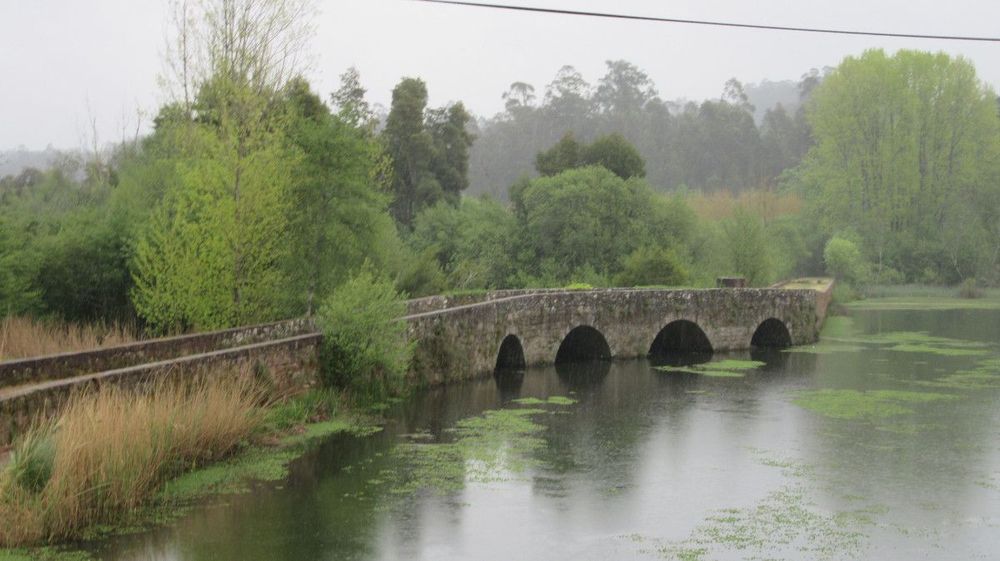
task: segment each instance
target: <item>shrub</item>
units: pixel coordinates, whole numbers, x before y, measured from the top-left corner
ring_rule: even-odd
[[[616,278],[616,283],[620,286],[678,286],[688,282],[688,274],[680,260],[671,248],[657,247],[644,247],[638,249],[626,257],[623,262],[623,270]]]
[[[984,291],[977,285],[977,281],[973,278],[969,278],[964,280],[959,289],[959,297],[969,299],[982,298],[984,295]]]
[[[841,237],[835,236],[827,242],[823,254],[827,272],[838,279],[853,285],[858,285],[865,281],[867,267],[856,244],[852,241]]]
[[[414,347],[406,341],[406,322],[400,319],[406,314],[406,305],[401,294],[396,291],[391,280],[376,275],[367,267],[335,290],[319,309],[317,323],[324,336],[321,358],[323,377],[327,384],[351,390],[364,399],[379,401],[402,390],[404,378]]]

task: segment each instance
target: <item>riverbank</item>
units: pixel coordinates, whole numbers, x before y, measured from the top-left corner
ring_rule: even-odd
[[[876,286],[870,289],[868,297],[843,304],[849,309],[860,310],[929,310],[974,309],[995,310],[1000,309],[1000,289],[982,289],[979,297],[972,298],[960,297],[958,287],[940,287],[919,285]]]
[[[337,392],[317,391],[264,406],[259,393],[243,384],[235,389],[207,383],[208,390],[185,391],[186,411],[173,410],[170,428],[145,420],[151,402],[164,402],[162,398],[151,398],[98,393],[81,400],[66,413],[81,419],[80,408],[91,415],[86,420],[98,431],[108,432],[108,437],[86,445],[67,429],[67,414],[60,417],[58,433],[42,426],[15,450],[13,459],[0,473],[0,510],[5,521],[18,520],[18,525],[7,524],[0,535],[8,544],[22,547],[0,550],[0,561],[89,559],[85,543],[115,535],[138,532],[170,522],[209,497],[246,491],[255,483],[286,479],[290,463],[305,453],[313,441],[339,433],[365,435],[379,430],[369,418],[351,409]],[[174,442],[183,438],[184,428],[207,424],[196,416],[225,416],[226,401],[217,394],[220,389],[237,398],[230,400],[229,412],[238,414],[240,422],[226,422],[227,430],[200,430],[201,434],[226,434],[214,444],[191,442],[182,452]],[[103,423],[93,416],[96,410],[122,410],[125,404],[130,412],[129,422]],[[140,434],[148,433],[153,439],[144,442]],[[117,434],[129,426],[130,435]]]

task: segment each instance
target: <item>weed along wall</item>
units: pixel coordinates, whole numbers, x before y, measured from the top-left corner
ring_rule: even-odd
[[[177,379],[182,382],[197,375],[234,375],[239,372],[247,372],[264,380],[274,393],[281,394],[303,391],[318,384],[318,349],[321,338],[305,321],[298,320],[186,337],[162,339],[99,351],[40,358],[33,362],[70,365],[62,370],[54,368],[35,381],[28,380],[23,373],[39,371],[37,365],[24,365],[25,361],[17,361],[17,369],[11,367],[7,372],[20,372],[19,385],[0,384],[0,446],[8,444],[37,418],[54,416],[74,393],[108,384],[138,388],[146,387],[161,380]],[[119,364],[123,361],[135,363],[126,366],[81,374],[82,364]],[[191,353],[192,349],[200,349],[209,342],[214,342],[224,348]],[[164,360],[142,361],[146,358],[165,355],[176,355]]]

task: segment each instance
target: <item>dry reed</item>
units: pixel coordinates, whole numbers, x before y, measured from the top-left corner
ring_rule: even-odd
[[[39,426],[21,438],[5,468],[0,473],[0,530],[0,548],[35,544],[78,537],[83,529],[93,525],[127,522],[131,514],[147,502],[165,480],[199,465],[228,456],[260,426],[264,418],[260,389],[249,377],[232,378],[204,377],[187,387],[163,384],[144,394],[108,386],[73,399],[55,422]],[[41,482],[36,481],[38,472],[44,474]],[[49,446],[37,446],[48,439]]]
[[[768,221],[781,216],[799,214],[803,209],[803,202],[800,196],[793,194],[781,194],[766,190],[748,190],[737,195],[728,191],[722,191],[710,193],[690,193],[687,199],[690,206],[700,218],[713,221],[723,220],[732,216],[736,209],[741,207],[751,211]]]
[[[21,316],[9,316],[0,320],[0,361],[40,356],[62,352],[79,351],[128,343],[136,340],[135,329],[122,324],[81,324],[42,320]]]

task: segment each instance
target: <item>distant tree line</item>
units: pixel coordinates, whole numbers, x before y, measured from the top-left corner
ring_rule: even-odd
[[[602,136],[618,134],[636,147],[646,163],[646,178],[659,189],[742,190],[773,186],[780,173],[798,164],[812,143],[810,130],[802,104],[822,78],[816,70],[805,74],[798,86],[800,102],[795,109],[777,105],[765,108],[760,126],[754,121],[754,111],[743,85],[734,78],[726,83],[720,98],[696,103],[663,101],[652,78],[636,66],[624,60],[608,61],[606,74],[593,86],[573,66],[564,66],[542,92],[526,82],[514,82],[503,96],[506,111],[478,124],[477,142],[472,151],[470,163],[471,193],[486,193],[507,201],[507,188],[523,175],[532,173],[535,155],[568,135],[585,143]]]

